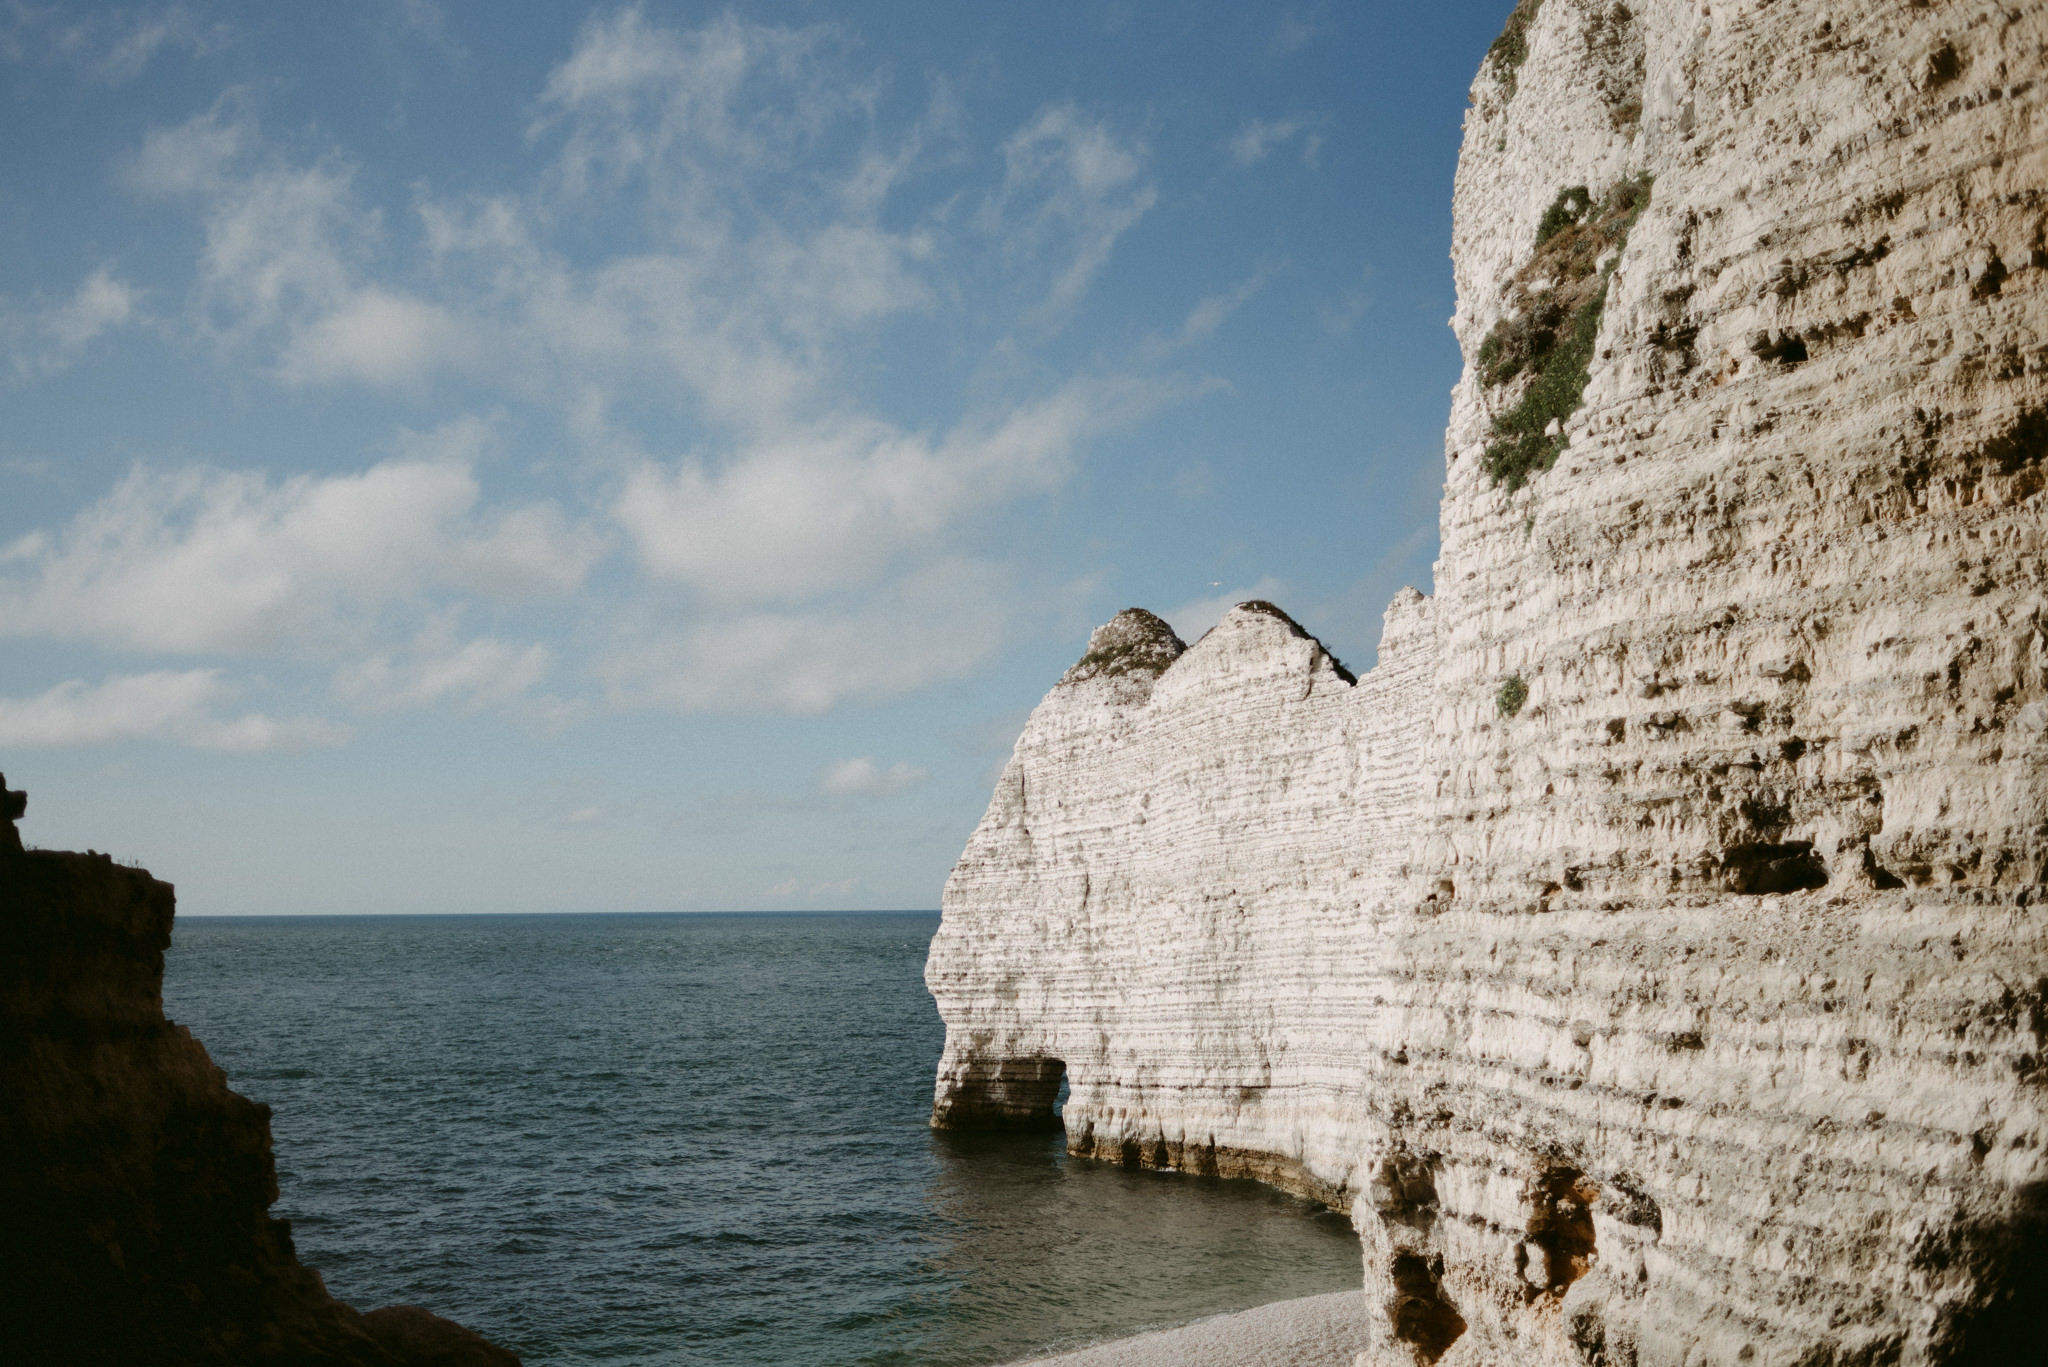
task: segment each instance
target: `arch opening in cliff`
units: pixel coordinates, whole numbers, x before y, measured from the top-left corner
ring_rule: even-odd
[[[935,1103],[932,1123],[935,1128],[1061,1131],[1061,1108],[1065,1096],[1066,1064],[1060,1058],[1036,1057],[973,1061]]]

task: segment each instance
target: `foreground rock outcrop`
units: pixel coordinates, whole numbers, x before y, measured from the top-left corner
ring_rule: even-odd
[[[1456,329],[1468,363],[1452,399],[1435,597],[1396,600],[1376,668],[1355,681],[1278,608],[1248,603],[1191,647],[1149,613],[1121,613],[1035,712],[948,889],[926,976],[947,1024],[935,1124],[1049,1123],[1062,1079],[1070,1147],[1123,1161],[1267,1178],[1350,1209],[1364,1241],[1376,1363],[1866,1364],[2028,1361],[2022,1311],[2048,1283],[2048,102],[2048,9],[1994,4],[1525,0],[1475,81],[1455,199]]]
[[[14,824],[25,802],[0,784],[0,1178],[0,1359],[26,1365],[330,1364],[334,1367],[516,1367],[517,1356],[421,1309],[401,1306],[360,1314],[328,1295],[318,1274],[295,1257],[288,1223],[267,1214],[278,1193],[266,1108],[231,1091],[201,1044],[163,1016],[160,985],[173,917],[172,886],[102,855],[24,850]]]

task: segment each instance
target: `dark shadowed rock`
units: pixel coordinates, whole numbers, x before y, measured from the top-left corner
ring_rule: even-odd
[[[172,886],[102,855],[23,850],[12,821],[23,811],[22,794],[11,793],[0,826],[0,1343],[9,1364],[331,1364],[335,1367],[516,1365],[516,1355],[424,1310],[401,1306],[363,1316],[328,1294],[318,1273],[297,1260],[288,1223],[267,1213],[278,1192],[266,1107],[236,1094],[198,1041],[163,1015],[160,982],[175,909]]]

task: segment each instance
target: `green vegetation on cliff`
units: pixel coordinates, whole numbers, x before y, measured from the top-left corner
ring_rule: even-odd
[[[1510,97],[1515,92],[1518,70],[1528,55],[1527,34],[1544,0],[1519,0],[1499,35],[1489,47],[1487,58],[1493,65],[1496,78]]]
[[[1535,254],[1514,278],[1509,311],[1486,336],[1475,358],[1481,384],[1491,390],[1528,376],[1517,402],[1494,417],[1482,464],[1492,482],[1515,492],[1536,473],[1550,468],[1566,444],[1561,425],[1581,404],[1610,281],[1629,231],[1650,200],[1651,178],[1646,174],[1616,183],[1596,203],[1586,185],[1563,188],[1538,223]]]

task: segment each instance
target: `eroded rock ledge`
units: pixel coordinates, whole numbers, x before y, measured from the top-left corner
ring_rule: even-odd
[[[24,803],[0,781],[0,1217],[0,1357],[13,1364],[73,1367],[243,1367],[517,1367],[517,1356],[428,1311],[403,1305],[361,1314],[328,1295],[319,1274],[296,1260],[288,1224],[267,1214],[278,1193],[266,1107],[236,1094],[197,1040],[162,1014],[161,983],[175,905],[171,886],[103,855],[24,850],[14,824]]]
[[[2026,1360],[2021,1311],[2048,1288],[2048,271],[2048,9],[2004,4],[1528,0],[1475,81],[1455,196],[1456,329],[1469,364],[1452,400],[1436,597],[1396,599],[1376,667],[1355,682],[1277,608],[1247,605],[1189,648],[1149,614],[1120,614],[1034,714],[952,879],[926,975],[947,1025],[934,1123],[1047,1123],[1063,1076],[1069,1146],[1098,1158],[1263,1177],[1350,1209],[1364,1241],[1376,1363],[1782,1364],[1800,1367]],[[1560,385],[1566,418],[1531,435],[1507,422],[1537,382]]]

